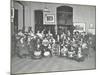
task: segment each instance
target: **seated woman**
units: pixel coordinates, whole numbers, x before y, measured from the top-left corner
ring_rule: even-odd
[[[48,46],[49,42],[47,38],[45,37],[42,42],[42,45],[46,47]]]
[[[87,41],[83,38],[80,39],[78,44],[81,46],[83,55],[84,57],[88,56],[89,52]]]
[[[39,29],[36,34],[36,35],[39,39],[43,39],[43,35],[44,34],[40,33]]]
[[[63,32],[61,35],[61,39],[66,39],[66,34]]]
[[[42,51],[40,46],[42,45],[38,44],[37,43],[37,48],[38,49],[34,50],[33,57],[34,58],[38,59],[42,57]]]
[[[63,32],[60,36],[60,42],[63,42],[66,38],[66,34]]]
[[[52,37],[53,35],[50,30],[49,30],[47,34],[45,35],[48,37]]]
[[[85,57],[87,57],[89,54],[89,50],[88,46],[86,42],[83,42],[82,44],[82,48],[84,56]]]
[[[17,34],[15,35],[16,39],[17,40],[23,37],[24,35],[25,34],[21,31],[23,30],[19,30]]]
[[[71,46],[74,48],[75,52],[76,55],[78,51],[78,43],[74,37],[71,42]]]
[[[51,45],[48,39],[45,37],[42,42],[42,48],[44,57],[45,56],[50,56],[51,54]]]
[[[42,41],[44,37],[45,39],[45,33],[44,35],[45,30],[42,30],[41,33],[41,39]]]
[[[43,56],[47,57],[50,56],[51,56],[51,45],[49,44],[47,48],[48,49],[44,49]]]
[[[77,30],[73,36],[77,41],[79,40],[80,36],[79,30],[78,32]]]
[[[78,47],[78,53],[77,51],[76,61],[81,62],[79,61],[84,61],[84,59],[83,52],[81,47]]]
[[[65,46],[64,45],[61,49],[61,56],[67,56],[68,50],[69,49]]]
[[[30,46],[31,45],[31,41],[34,40],[36,40],[37,36],[34,34],[32,30],[26,34],[28,35],[27,38],[28,36],[27,41],[27,45]]]
[[[72,45],[68,51],[68,58],[73,59],[74,59],[74,58],[76,54],[74,53],[76,53],[74,47]]]
[[[52,52],[51,50],[52,54],[52,55],[56,55],[59,56],[60,54],[60,46],[58,42],[57,42],[53,44],[52,45]]]
[[[49,40],[49,42],[52,46],[53,43],[54,45],[56,41],[52,36]]]
[[[19,31],[16,35],[17,46],[21,46],[24,47],[25,41],[26,36],[24,34],[21,29],[20,31],[19,29]]]
[[[18,56],[22,58],[22,57],[26,57],[27,54],[28,56],[28,52],[26,42],[26,36],[22,31],[21,29],[16,36],[17,43],[16,44],[16,51]]]

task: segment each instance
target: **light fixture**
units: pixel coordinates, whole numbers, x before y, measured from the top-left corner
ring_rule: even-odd
[[[48,8],[45,7],[44,10],[44,12],[48,12],[49,11]]]
[[[90,24],[90,28],[93,28],[93,24]]]
[[[43,10],[45,12],[50,12],[49,9],[48,10],[46,3],[45,6]]]

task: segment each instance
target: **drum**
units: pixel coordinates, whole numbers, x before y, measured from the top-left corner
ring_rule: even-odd
[[[85,58],[81,55],[79,55],[74,59],[79,62],[84,61]]]
[[[42,56],[42,52],[40,51],[34,51],[34,54],[35,58],[41,58]]]
[[[75,54],[75,51],[68,51],[68,57],[70,58],[74,58]]]
[[[51,55],[50,51],[46,51],[42,54],[45,56],[46,56],[46,57]]]

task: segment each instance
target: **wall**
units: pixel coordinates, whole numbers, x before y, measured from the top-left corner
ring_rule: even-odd
[[[14,8],[17,9],[18,9],[18,29],[22,29],[23,25],[23,9],[22,5],[16,2],[14,2]]]
[[[22,2],[25,6],[25,24],[26,28],[25,31],[29,30],[28,29],[28,26],[32,26],[33,32],[35,29],[34,30],[35,26],[35,21],[34,17],[35,13],[34,15],[34,10],[43,10],[45,7],[49,9],[50,13],[51,14],[55,15],[55,22],[52,24],[56,25],[56,12],[55,8],[56,10],[56,5],[52,4],[36,3],[33,3],[29,2],[31,3]],[[46,12],[42,13],[45,14],[45,13]]]
[[[96,11],[95,6],[82,6],[76,5],[78,6],[74,6],[73,9],[73,22],[76,22],[74,23],[78,22],[85,23],[86,27],[85,28],[87,32],[89,32],[95,33],[95,25],[96,25],[95,21],[96,17],[95,19],[96,16],[95,13],[96,15],[95,11],[95,9]],[[91,23],[93,26],[91,31],[90,31],[90,27]]]
[[[34,18],[34,10],[40,10],[38,9],[43,10],[45,9],[43,8],[48,8],[48,9],[50,12],[50,14],[54,14],[55,16],[55,24],[54,22],[55,26],[57,23],[56,19],[57,21],[56,17],[57,19],[56,12],[57,14],[56,9],[58,6],[63,6],[64,5],[73,7],[73,23],[77,23],[75,22],[80,23],[85,23],[86,27],[85,26],[87,33],[88,31],[90,32],[92,31],[89,31],[90,26],[91,23],[93,25],[92,32],[95,33],[95,23],[96,25],[95,20],[95,10],[96,10],[95,6],[91,6],[85,5],[87,6],[82,5],[78,5],[66,4],[59,4],[45,3],[31,2],[26,2],[22,1],[22,2],[25,6],[25,25],[26,29],[25,29],[27,32],[28,26],[32,26],[33,32],[34,30],[35,23]],[[19,23],[21,23],[20,21]]]

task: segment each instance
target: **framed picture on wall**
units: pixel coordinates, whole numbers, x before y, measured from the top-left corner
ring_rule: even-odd
[[[14,10],[16,9],[12,8],[11,9],[11,22],[13,22],[14,18]]]
[[[85,23],[74,23],[75,28],[74,32],[77,31],[81,32],[85,31]]]
[[[95,25],[91,24],[89,24],[89,27],[88,32],[93,34],[94,36],[95,34]]]
[[[14,10],[16,9],[12,8],[11,9],[11,18],[14,18]]]
[[[44,24],[54,24],[55,22],[55,15],[53,14],[44,14]]]

